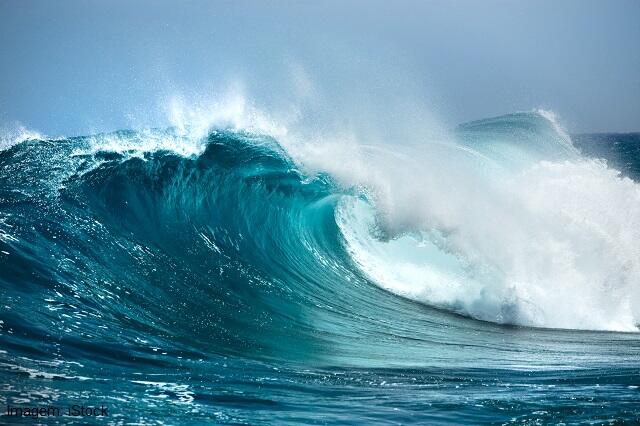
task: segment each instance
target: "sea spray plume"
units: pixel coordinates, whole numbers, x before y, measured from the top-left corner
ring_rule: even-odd
[[[240,85],[234,85],[218,97],[203,99],[186,99],[181,96],[172,96],[166,107],[169,122],[179,134],[187,135],[193,139],[200,139],[206,137],[212,129],[224,129],[280,137],[286,135],[287,131],[286,127],[275,120],[268,114],[248,99]]]
[[[12,126],[7,126],[1,129],[0,130],[0,151],[9,148],[14,145],[27,140],[42,140],[46,137],[34,130],[29,129],[21,124],[17,123]]]
[[[168,151],[186,157],[194,157],[202,154],[206,148],[208,138],[212,132],[227,131],[266,136],[284,139],[287,133],[287,127],[278,124],[246,98],[240,85],[235,84],[216,97],[206,97],[188,98],[182,95],[172,95],[161,108],[165,113],[168,128],[147,128],[135,131],[119,131],[96,134],[88,137],[89,149],[84,146],[75,153],[79,155],[89,153],[110,152],[143,158],[145,154],[157,151]]]

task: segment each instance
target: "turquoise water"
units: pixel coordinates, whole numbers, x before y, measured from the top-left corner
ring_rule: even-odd
[[[214,129],[196,138],[174,129],[118,132],[84,137],[23,140],[0,151],[0,387],[1,422],[34,422],[32,418],[7,417],[6,407],[108,406],[108,417],[40,417],[41,422],[92,421],[119,424],[186,424],[211,422],[241,424],[459,423],[631,423],[640,421],[640,336],[638,330],[640,187],[640,135],[579,135],[569,139],[547,116],[528,112],[460,125],[451,141],[405,159],[379,151],[364,172],[354,177],[327,167],[305,168],[289,145],[273,137],[235,129]]]

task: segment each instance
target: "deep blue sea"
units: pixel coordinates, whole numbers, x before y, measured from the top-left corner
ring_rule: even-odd
[[[0,423],[207,424],[639,424],[640,412],[640,134],[568,135],[544,112],[513,114],[460,125],[445,139],[422,145],[326,149],[246,129],[215,127],[196,135],[177,128],[124,131],[71,138],[24,137],[7,144],[0,152]],[[73,416],[69,406],[107,407],[109,416]],[[24,416],[27,408],[58,407],[60,415]],[[11,408],[24,410],[22,418],[11,414]]]

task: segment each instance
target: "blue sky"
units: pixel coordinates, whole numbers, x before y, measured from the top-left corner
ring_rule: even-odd
[[[161,126],[166,124],[162,106],[173,96],[200,98],[215,97],[224,87],[239,81],[254,101],[269,108],[297,102],[300,70],[321,95],[324,109],[345,109],[346,104],[378,105],[384,116],[384,105],[411,97],[449,124],[541,107],[555,111],[570,132],[640,131],[640,1],[546,1],[524,2],[492,1],[330,1],[326,2],[260,1],[219,2],[117,1],[0,1],[0,126],[22,125],[50,134],[79,134],[130,127]],[[420,109],[399,111],[397,107],[388,114],[419,114]]]

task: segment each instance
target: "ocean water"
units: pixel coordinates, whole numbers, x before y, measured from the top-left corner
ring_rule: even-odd
[[[640,134],[567,135],[547,112],[513,114],[460,125],[445,139],[417,144],[326,149],[251,129],[215,125],[202,134],[177,127],[52,139],[32,133],[5,143],[0,159],[0,423],[34,423],[33,417],[9,416],[8,407],[60,407],[60,416],[38,416],[39,423],[172,424],[403,424],[417,422],[427,424],[634,424],[640,417]],[[66,410],[74,405],[108,407],[108,416],[76,417]]]

